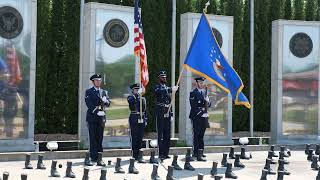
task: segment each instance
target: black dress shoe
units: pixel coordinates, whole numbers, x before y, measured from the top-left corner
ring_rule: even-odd
[[[92,160],[91,162],[90,159],[86,159],[84,163],[86,167],[87,166],[93,166]]]
[[[101,160],[97,162],[97,166],[106,166],[106,164],[104,163],[105,162]]]
[[[164,156],[159,156],[159,159],[162,161],[166,159]]]
[[[191,156],[190,157],[190,161],[195,161],[197,158],[197,156],[193,155]]]
[[[186,169],[184,170],[195,171],[195,169],[190,163],[190,162],[186,163],[185,162],[184,169]]]
[[[197,159],[197,161],[202,161],[203,162],[208,161],[202,157],[204,156],[198,156]]]
[[[103,162],[102,158],[103,160],[103,156],[102,152],[99,152],[98,155],[97,162],[97,166],[105,166],[107,165]]]
[[[143,159],[142,160],[141,158],[137,160],[139,164],[140,163],[147,163],[147,161]]]
[[[85,166],[93,166],[93,164],[91,160],[90,159],[90,152],[86,152],[85,158],[84,162]]]
[[[167,159],[170,159],[171,157],[168,155],[163,158]]]
[[[137,159],[138,163],[146,163],[146,162],[143,158],[143,151],[141,150],[139,150],[139,153]]]

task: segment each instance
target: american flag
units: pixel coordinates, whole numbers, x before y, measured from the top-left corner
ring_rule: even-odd
[[[7,51],[6,58],[9,69],[10,76],[9,81],[9,85],[13,86],[17,86],[20,81],[22,80],[20,68],[19,61],[18,59],[16,50],[14,46],[13,45],[6,47],[6,53]]]
[[[140,12],[139,11],[139,0],[135,0],[134,19],[134,53],[136,56],[136,57],[140,59],[141,79],[141,84],[143,89],[145,89],[149,81],[149,75],[148,70],[147,59],[146,48],[144,38],[142,25]]]

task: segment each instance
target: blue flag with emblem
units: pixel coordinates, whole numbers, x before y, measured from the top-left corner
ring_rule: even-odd
[[[207,19],[205,14],[202,14],[201,18],[194,36],[186,58],[184,63],[184,67],[194,73],[204,77],[228,93],[231,93],[233,99],[236,105],[243,105],[249,108],[251,107],[249,102],[245,95],[241,92],[244,87],[242,81],[236,72],[233,68],[228,62],[221,50],[214,36],[213,32]]]

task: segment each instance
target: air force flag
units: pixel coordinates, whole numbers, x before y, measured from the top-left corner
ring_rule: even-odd
[[[214,36],[209,23],[207,19],[205,14],[202,14],[200,21],[194,36],[186,58],[184,63],[184,67],[194,73],[204,77],[228,93],[231,93],[233,99],[236,105],[243,105],[250,109],[250,104],[244,94],[241,92],[244,87],[242,81],[234,69],[229,64],[226,59],[222,53],[218,44]]]

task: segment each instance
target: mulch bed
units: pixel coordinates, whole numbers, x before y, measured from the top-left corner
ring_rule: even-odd
[[[77,141],[78,139],[78,134],[35,134],[34,140],[37,141]]]

